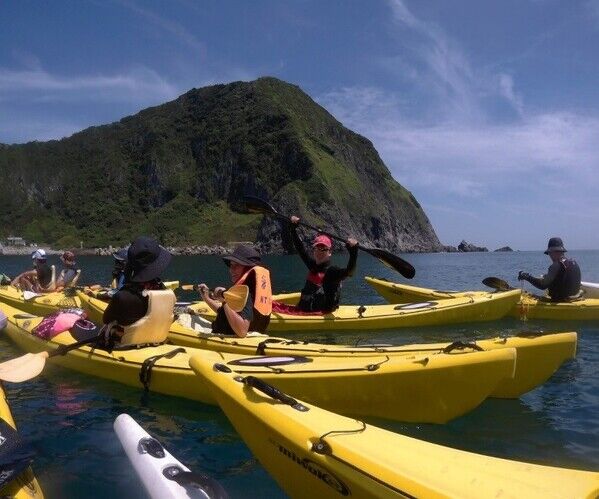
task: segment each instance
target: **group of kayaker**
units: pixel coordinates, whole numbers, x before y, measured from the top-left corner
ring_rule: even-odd
[[[33,252],[32,257],[34,269],[26,271],[20,274],[12,280],[11,284],[23,290],[40,293],[56,291],[60,291],[66,287],[75,285],[79,276],[79,272],[76,268],[75,254],[70,251],[65,251],[60,257],[63,267],[56,279],[54,267],[47,264],[47,256],[45,250],[39,249]]]
[[[270,272],[263,264],[259,253],[253,247],[238,245],[230,255],[222,257],[229,270],[231,281],[234,285],[247,285],[249,295],[244,307],[237,311],[230,307],[224,298],[225,287],[217,287],[211,292],[205,283],[198,284],[197,288],[203,300],[217,314],[212,326],[213,332],[244,337],[250,331],[265,332],[268,327],[273,305]],[[165,290],[160,277],[170,261],[170,253],[151,238],[138,237],[124,254],[123,250],[113,254],[115,265],[113,273],[113,284],[118,290],[113,296],[103,315],[104,324],[117,324],[118,335],[124,335],[126,329],[147,316],[150,296],[154,299],[152,291]],[[341,282],[352,274],[355,268],[357,256],[357,240],[349,238],[346,244],[350,252],[349,264],[343,269],[331,264],[332,242],[327,235],[318,234],[312,244],[312,257],[308,254],[295,230],[299,218],[293,216],[291,228],[294,244],[309,270],[307,279],[296,309],[298,313],[324,313],[336,309],[339,303]]]
[[[233,285],[246,285],[250,293],[242,310],[234,310],[224,298],[225,287],[217,287],[211,292],[205,282],[196,286],[202,299],[217,314],[211,328],[214,333],[244,337],[249,331],[266,332],[274,305],[277,311],[303,314],[324,313],[332,311],[339,307],[341,283],[355,272],[358,242],[352,237],[345,242],[349,253],[349,261],[344,269],[331,264],[332,242],[328,235],[318,234],[312,242],[312,255],[307,251],[296,230],[300,218],[292,217],[288,229],[295,247],[308,269],[307,278],[297,306],[273,304],[270,274],[257,251],[250,246],[238,245],[230,255],[223,257]],[[159,343],[165,340],[170,322],[161,318],[159,322],[164,323],[164,331],[156,331],[152,318],[162,311],[171,317],[175,301],[174,292],[166,289],[160,278],[170,262],[171,254],[153,239],[139,236],[129,247],[114,253],[113,284],[114,290],[103,317],[104,325],[110,325],[111,344],[118,343],[126,338],[134,343]],[[565,256],[566,250],[561,239],[553,236],[549,241],[546,252],[553,261],[547,273],[538,279],[523,271],[518,272],[518,279],[527,281],[539,289],[547,289],[552,300],[559,301],[575,298],[580,290],[581,276],[578,264]],[[36,250],[33,255],[35,269],[23,273],[12,281],[16,286],[36,292],[48,290],[53,280],[53,272],[47,264],[45,250]],[[78,276],[73,252],[65,252],[61,257],[64,267],[52,288],[57,290],[73,284]]]

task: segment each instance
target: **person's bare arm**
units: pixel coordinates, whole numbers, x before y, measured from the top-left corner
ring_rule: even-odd
[[[234,311],[226,304],[222,304],[224,312],[231,327],[237,336],[242,338],[246,336],[249,330],[250,321],[241,317],[241,315]]]
[[[218,293],[216,298],[212,298],[210,295],[209,289],[206,284],[202,283],[202,284],[198,285],[198,289],[201,296],[204,302],[215,312],[217,312],[219,308],[224,304],[218,299]]]

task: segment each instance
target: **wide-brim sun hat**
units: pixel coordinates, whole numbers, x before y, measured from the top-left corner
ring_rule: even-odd
[[[547,256],[550,252],[567,252],[567,251],[564,246],[563,243],[562,239],[558,237],[553,237],[549,239],[548,244],[547,250],[544,252]]]
[[[229,255],[224,256],[223,259],[226,265],[229,266],[231,262],[234,262],[247,267],[251,267],[262,264],[261,255],[253,248],[245,245],[239,245],[234,248],[233,252]]]
[[[136,282],[144,282],[153,280],[159,277],[168,266],[172,258],[171,253],[161,246],[152,238],[141,236],[134,241],[129,248],[127,254],[127,261],[132,271],[131,281]]]

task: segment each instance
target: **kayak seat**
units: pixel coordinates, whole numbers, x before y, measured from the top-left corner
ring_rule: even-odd
[[[169,330],[174,319],[174,308],[176,300],[174,292],[169,289],[164,290],[144,290],[143,294],[148,297],[148,307],[146,315],[130,325],[122,327],[124,331],[120,342],[121,346],[142,344],[163,343],[167,340]]]

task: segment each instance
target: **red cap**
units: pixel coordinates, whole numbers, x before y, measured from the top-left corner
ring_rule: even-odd
[[[332,246],[332,242],[331,238],[323,234],[319,234],[314,240],[312,246],[314,247],[320,245],[327,247],[329,250]]]

